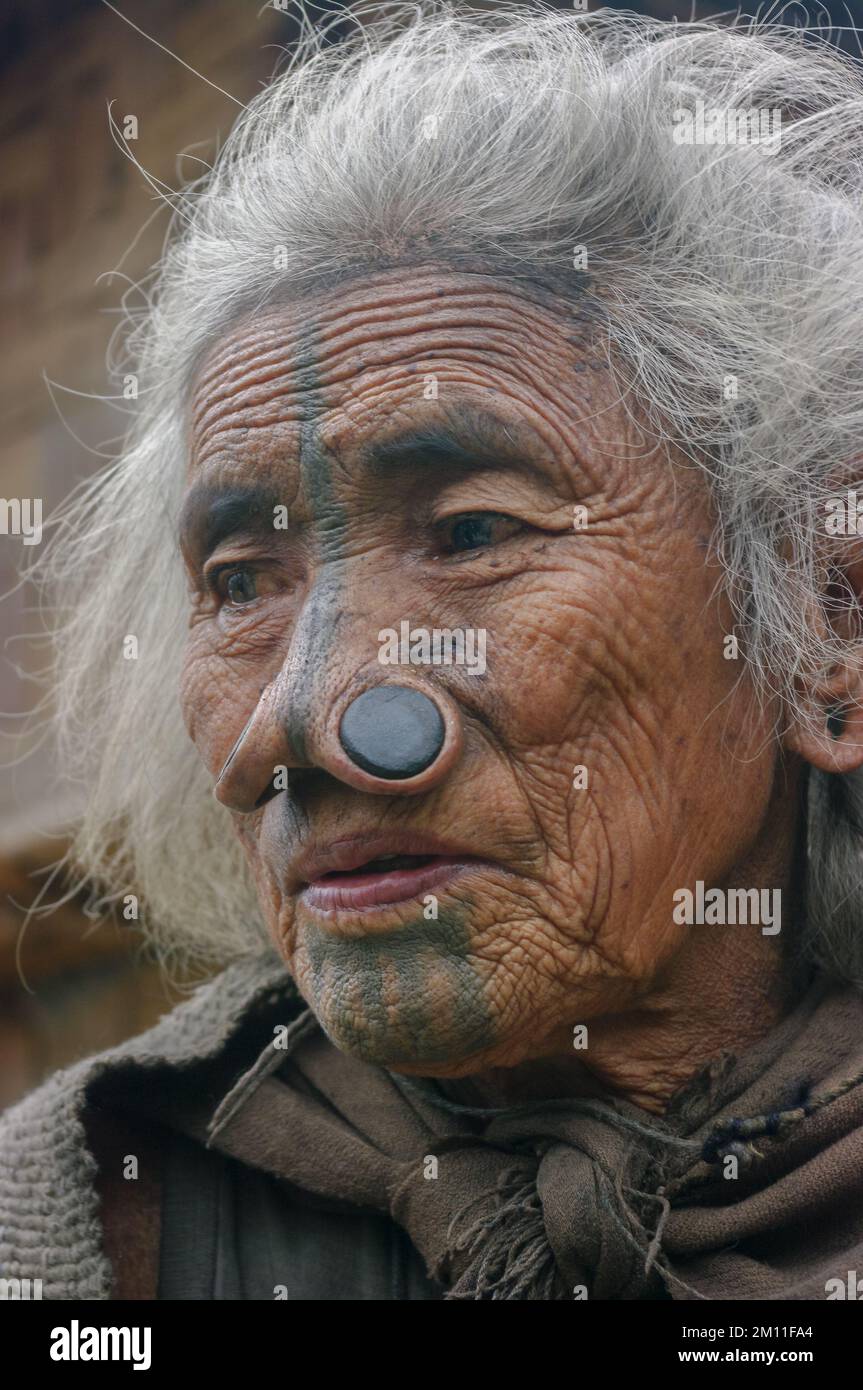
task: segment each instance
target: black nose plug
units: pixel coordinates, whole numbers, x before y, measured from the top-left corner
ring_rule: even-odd
[[[442,749],[445,739],[445,725],[437,706],[432,699],[415,688],[386,684],[364,691],[346,709],[340,724],[340,739],[343,749],[355,764],[368,773],[385,779],[400,780],[415,776],[433,763]]]

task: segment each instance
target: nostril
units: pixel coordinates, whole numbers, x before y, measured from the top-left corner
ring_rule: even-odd
[[[343,750],[359,768],[375,776],[391,780],[403,780],[417,775],[435,762],[445,742],[445,722],[435,702],[422,692],[411,687],[382,685],[361,693],[346,709],[341,721],[339,735]]]
[[[277,775],[274,775],[254,804],[254,811],[259,810],[282,791],[285,788],[276,784],[278,779]]]

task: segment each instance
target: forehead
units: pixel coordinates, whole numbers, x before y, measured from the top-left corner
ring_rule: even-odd
[[[577,398],[587,407],[596,379],[584,371],[596,318],[594,305],[575,293],[570,301],[538,285],[514,282],[495,276],[412,268],[363,278],[277,306],[238,322],[209,352],[199,369],[192,393],[192,474],[243,454],[252,463],[274,447],[284,456],[313,432],[318,448],[359,450],[409,415],[418,422],[454,410],[468,429],[481,434],[504,427],[510,435],[523,427],[519,403],[543,420],[542,397],[559,400],[561,381],[578,382]]]

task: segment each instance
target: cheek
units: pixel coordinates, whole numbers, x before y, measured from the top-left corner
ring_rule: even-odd
[[[234,826],[254,879],[258,903],[268,930],[275,945],[285,959],[289,967],[293,967],[294,934],[293,929],[294,911],[292,901],[283,894],[277,877],[268,870],[265,856],[261,854],[260,837],[261,812],[252,817],[234,817]]]
[[[608,666],[608,634],[598,598],[599,587],[581,594],[578,575],[565,572],[541,576],[542,586],[533,586],[530,603],[521,603],[506,614],[506,622],[490,625],[490,668],[500,720],[503,745],[517,792],[526,801],[531,819],[541,830],[541,840],[559,862],[555,876],[586,867],[571,863],[570,851],[582,810],[584,778],[596,769],[597,733],[608,728],[614,688],[603,668]]]
[[[213,652],[209,642],[193,634],[188,642],[180,684],[180,706],[186,728],[205,765],[215,780],[258,699],[260,682],[228,665]]]
[[[597,649],[605,640],[595,593],[580,598],[577,573],[563,570],[533,576],[530,595],[504,604],[488,613],[489,673],[505,743],[515,757],[540,755],[548,767],[556,763],[562,775],[566,774],[567,743],[579,726],[579,713],[591,697],[597,681]]]
[[[723,614],[709,603],[713,580],[697,555],[688,570],[667,550],[642,567],[613,554],[539,577],[529,605],[514,607],[500,623],[494,676],[514,774],[549,852],[546,876],[558,934],[570,941],[591,939],[598,931],[619,959],[634,943],[630,926],[651,913],[665,942],[665,916],[655,914],[669,874],[684,872],[679,856],[695,861],[709,837],[708,801],[713,802],[716,778],[727,779],[727,757],[723,760],[723,731],[727,735],[732,712],[728,697],[738,675],[722,658]],[[742,795],[761,790],[761,771],[754,768],[742,779]],[[751,817],[747,807],[743,820],[747,834]]]

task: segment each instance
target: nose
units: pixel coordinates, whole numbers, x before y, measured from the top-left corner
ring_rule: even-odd
[[[353,763],[363,771],[381,779],[400,781],[419,775],[436,761],[444,745],[446,734],[445,722],[435,702],[420,690],[406,686],[383,684],[365,691],[350,702],[342,717],[339,730],[340,745]]]
[[[332,702],[324,693],[304,719],[299,719],[289,680],[276,678],[265,690],[218,777],[215,788],[216,799],[238,813],[255,812],[281,790],[286,790],[291,770],[318,768],[359,791],[376,794],[416,795],[433,789],[462,755],[463,733],[460,711],[447,692],[435,690],[433,695],[413,684],[367,683],[359,671],[351,687]],[[358,684],[366,686],[355,694]]]

